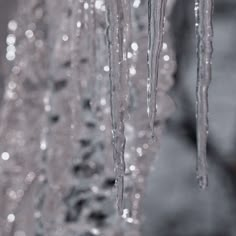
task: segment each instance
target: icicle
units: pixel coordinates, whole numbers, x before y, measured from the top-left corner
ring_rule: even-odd
[[[197,73],[197,89],[196,93],[197,99],[197,156],[197,179],[201,188],[206,188],[208,183],[207,170],[207,162],[206,157],[208,129],[208,90],[211,79],[211,75],[212,55],[213,49],[212,45],[213,33],[212,18],[213,14],[214,0],[195,0],[196,31],[197,45],[197,56],[198,60]]]
[[[90,76],[92,92],[95,87],[94,84],[96,80],[96,19],[95,4],[95,0],[90,0],[89,3],[89,10],[88,17],[89,15],[88,26],[90,40],[89,44],[90,52],[89,58]],[[94,102],[91,95],[91,102],[94,109],[95,100]]]
[[[48,155],[50,146],[49,143],[50,125],[49,121],[51,114],[52,108],[51,104],[52,98],[52,84],[50,80],[46,81],[47,86],[43,100],[44,109],[43,120],[43,125],[41,133],[40,148],[41,154],[40,152],[41,159],[39,162],[38,185],[36,189],[36,193],[34,203],[35,210],[34,214],[35,220],[35,235],[40,236],[42,236],[46,234],[45,223],[42,215],[43,209],[45,202],[46,197],[49,186],[47,173],[48,171]],[[45,1],[44,6],[45,13],[47,9],[47,5]],[[47,42],[48,38],[47,37],[44,43],[45,43],[45,47],[48,47]],[[47,68],[44,69],[48,69],[48,66]]]
[[[126,139],[124,133],[125,126],[124,125],[124,118],[127,105],[128,83],[127,55],[126,42],[127,39],[125,34],[126,28],[127,23],[125,22],[128,18],[125,14],[128,12],[124,9],[129,6],[126,1],[122,0],[107,0],[106,3],[107,8],[108,26],[108,36],[109,58],[110,74],[109,72],[110,80],[110,91],[111,107],[112,125],[113,147],[113,156],[115,164],[116,183],[117,191],[117,205],[119,213],[122,214],[123,212],[123,201],[124,183],[125,165],[124,158],[124,154]]]
[[[80,111],[80,92],[79,69],[80,56],[79,49],[82,23],[81,20],[81,16],[83,9],[80,2],[79,1],[69,0],[70,10],[71,8],[72,14],[70,20],[71,20],[70,25],[70,39],[71,73],[72,88],[71,109],[72,114],[71,129],[71,137],[74,148],[74,150],[77,145],[78,131],[80,122],[78,119],[78,115]]]
[[[41,133],[40,148],[41,154],[40,152],[41,159],[39,162],[38,185],[37,185],[35,197],[34,202],[34,207],[35,213],[34,211],[35,223],[35,235],[40,236],[47,234],[45,224],[45,222],[43,218],[43,214],[42,214],[47,195],[49,189],[48,170],[48,163],[50,148],[49,137],[51,129],[50,123],[50,119],[52,111],[52,95],[53,87],[50,71],[52,64],[51,60],[48,60],[48,63],[46,67],[47,78],[49,77],[46,82],[47,86],[46,90],[44,94],[43,103],[44,107],[43,120],[43,125]],[[48,38],[48,34],[44,41],[45,46],[48,50],[51,49],[51,42],[49,42],[51,39],[51,34]],[[45,14],[46,19],[45,24],[47,22],[49,17],[48,15],[49,5],[44,0],[44,10],[47,15]],[[49,32],[49,25],[46,29],[47,33]]]
[[[49,147],[48,140],[49,130],[50,132],[49,123],[49,118],[51,111],[51,91],[50,91],[46,93],[44,100],[44,109],[45,113],[44,120],[44,126],[42,131],[40,144],[41,154],[41,159],[39,169],[38,183],[38,187],[36,192],[35,205],[35,216],[36,224],[35,235],[43,236],[46,232],[45,231],[44,222],[42,218],[42,213],[46,196],[48,188],[47,170],[48,160],[48,151]]]
[[[90,101],[91,108],[95,111],[96,109],[96,101],[94,95],[95,93],[94,88],[95,90],[96,73],[96,40],[97,42],[96,33],[96,17],[95,0],[90,0],[88,1],[84,1],[83,8],[84,22],[84,26],[81,33],[82,33],[83,37],[83,38],[87,37],[87,40],[82,40],[84,44],[80,46],[82,47],[86,47],[86,55],[85,55],[88,61],[89,62],[82,65],[81,64],[81,69],[83,70],[87,77],[83,79],[83,88],[86,95],[85,95]]]
[[[167,0],[148,0],[148,33],[149,37],[148,54],[148,68],[147,91],[147,111],[150,121],[150,125],[152,132],[152,136],[155,137],[154,130],[154,125],[156,116],[157,98],[158,77],[159,75],[159,64],[160,56],[162,48],[163,41],[164,27],[165,13]]]

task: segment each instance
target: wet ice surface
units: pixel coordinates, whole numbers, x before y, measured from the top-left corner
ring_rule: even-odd
[[[234,121],[235,119],[235,110],[236,104],[234,101],[236,82],[234,74],[234,67],[233,67],[235,58],[234,41],[234,33],[235,35],[234,22],[235,7],[232,3],[232,8],[228,16],[227,16],[222,13],[216,12],[216,16],[214,18],[214,32],[215,36],[214,41],[213,74],[213,80],[211,86],[212,86],[209,90],[209,98],[210,104],[209,121],[210,135],[212,135],[220,147],[221,151],[225,153],[232,148],[234,133],[232,129],[235,125]],[[181,86],[186,89],[191,101],[194,101],[195,86],[193,86],[196,78],[194,71],[196,67],[196,60],[193,56],[195,52],[194,51],[195,38],[192,35],[186,42],[187,54],[183,59],[182,65],[186,65],[181,70],[183,74],[182,78],[183,82]]]
[[[158,79],[160,75],[160,60],[163,43],[164,28],[165,16],[167,1],[166,0],[156,1],[148,0],[148,41],[149,39],[148,45],[147,60],[148,68],[147,91],[147,112],[149,117],[150,123],[150,127],[152,131],[152,135],[154,138],[156,137],[154,125],[155,124],[157,108],[157,99]]]
[[[124,155],[126,142],[125,131],[125,123],[124,121],[127,109],[127,91],[129,91],[128,86],[128,61],[127,57],[128,51],[128,36],[126,33],[126,28],[129,23],[127,21],[128,17],[126,13],[131,14],[131,8],[127,5],[125,5],[125,1],[117,0],[119,1],[112,2],[108,1],[106,2],[108,19],[108,41],[109,61],[110,73],[109,71],[110,87],[111,115],[112,123],[112,137],[113,151],[114,167],[116,178],[117,200],[117,207],[120,215],[122,215],[124,207],[123,204],[124,186],[125,166],[125,162]],[[114,21],[114,16],[118,16],[116,18]]]
[[[196,103],[197,137],[197,178],[200,188],[204,189],[208,186],[207,159],[207,144],[209,128],[208,115],[209,111],[208,98],[208,92],[211,80],[212,80],[212,65],[213,43],[213,24],[214,0],[209,0],[203,1],[195,0],[195,15],[196,21],[195,26],[196,30],[197,58],[197,76]]]

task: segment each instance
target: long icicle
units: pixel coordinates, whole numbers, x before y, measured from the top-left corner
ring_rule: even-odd
[[[213,45],[212,47],[213,33],[213,27],[212,22],[213,14],[214,0],[195,0],[196,31],[197,47],[197,57],[198,61],[197,70],[197,89],[196,93],[197,99],[197,149],[197,179],[200,187],[204,189],[208,186],[207,160],[207,147],[208,125],[208,90],[211,80],[212,75],[211,71],[212,61]]]
[[[126,140],[124,132],[125,128],[124,122],[124,118],[127,106],[128,75],[127,64],[127,54],[125,44],[126,37],[125,36],[125,24],[124,7],[126,6],[125,1],[121,0],[106,0],[107,15],[108,27],[107,31],[108,35],[109,59],[109,63],[110,71],[109,75],[110,79],[110,93],[111,105],[112,127],[113,149],[113,155],[115,166],[116,181],[117,195],[117,206],[119,214],[123,214],[123,202],[124,182],[125,168],[124,153]]]
[[[148,53],[148,68],[147,91],[147,111],[150,121],[150,125],[152,132],[152,136],[155,137],[155,133],[154,126],[156,117],[157,101],[157,90],[158,86],[159,68],[159,64],[162,47],[163,41],[164,28],[165,14],[167,0],[148,0],[148,34],[149,38]]]
[[[71,84],[72,84],[71,88],[72,92],[71,107],[72,120],[71,121],[71,135],[72,143],[74,151],[76,150],[77,144],[78,134],[77,134],[79,127],[80,123],[80,119],[78,119],[78,115],[80,112],[80,91],[79,70],[80,54],[79,49],[81,38],[81,34],[82,20],[83,8],[80,6],[82,5],[79,1],[73,0],[69,0],[70,8],[72,12],[71,11],[70,26],[70,39],[71,73]]]

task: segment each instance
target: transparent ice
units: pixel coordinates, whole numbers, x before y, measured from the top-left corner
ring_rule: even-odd
[[[195,3],[196,28],[197,50],[197,57],[198,62],[197,69],[197,78],[196,101],[197,111],[196,115],[197,123],[197,177],[200,187],[204,189],[208,185],[207,168],[207,147],[208,125],[208,89],[211,81],[212,73],[211,69],[212,63],[212,58],[213,48],[212,44],[213,36],[213,27],[212,20],[213,14],[214,0],[196,0]]]

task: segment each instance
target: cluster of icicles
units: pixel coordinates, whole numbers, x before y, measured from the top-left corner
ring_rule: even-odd
[[[107,15],[107,37],[109,56],[109,67],[110,89],[110,96],[112,125],[113,156],[115,168],[117,196],[117,207],[120,214],[123,215],[123,199],[124,189],[125,165],[125,157],[124,159],[126,141],[125,132],[125,117],[128,109],[129,89],[129,61],[128,59],[131,33],[131,5],[130,0],[105,0],[105,4]],[[211,80],[212,46],[213,30],[212,21],[214,0],[195,0],[196,31],[198,64],[197,69],[197,110],[196,114],[197,120],[197,178],[201,188],[206,188],[207,184],[207,166],[206,155],[208,127],[208,88]],[[160,58],[163,45],[163,38],[167,0],[148,0],[148,34],[149,40],[148,44],[147,61],[148,70],[147,81],[147,112],[153,139],[156,140],[155,122],[157,119],[157,96]],[[75,32],[71,37],[78,39],[79,32]],[[76,73],[76,65],[72,65],[72,73]],[[70,46],[72,52],[76,52],[74,44]],[[44,135],[46,140],[48,130],[44,129]],[[76,130],[74,126],[71,126],[73,135]],[[76,114],[72,114],[75,121],[76,119]],[[49,99],[45,99],[46,107]],[[71,107],[77,107],[75,102]],[[90,27],[94,27],[92,21]],[[77,1],[70,1],[72,4]],[[72,57],[77,55],[72,53]],[[93,41],[92,36],[89,40]]]
[[[129,34],[129,0],[117,0],[113,1],[107,0],[106,3],[107,8],[109,53],[110,68],[111,98],[112,121],[113,135],[114,156],[116,176],[117,198],[119,212],[121,213],[123,208],[122,205],[125,168],[124,157],[125,141],[124,128],[124,113],[126,109],[126,97],[120,97],[120,90],[125,90],[128,75],[127,68],[128,68],[126,54],[127,56],[127,45]],[[212,46],[213,30],[212,21],[214,0],[195,0],[196,31],[198,64],[197,67],[197,110],[196,114],[197,122],[197,177],[200,187],[204,189],[208,185],[206,152],[207,146],[208,124],[208,89],[211,79],[211,74],[212,54],[213,50]],[[148,23],[149,29],[148,66],[147,93],[147,111],[150,121],[150,125],[152,132],[152,136],[155,140],[155,124],[157,109],[157,92],[158,86],[159,64],[163,41],[163,37],[165,18],[165,13],[167,0],[148,0]]]

